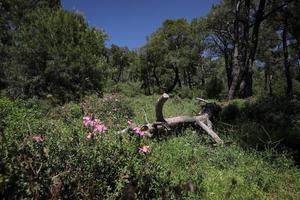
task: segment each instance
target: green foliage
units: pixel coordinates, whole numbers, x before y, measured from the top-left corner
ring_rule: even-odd
[[[259,153],[253,150],[245,150],[235,144],[222,147],[213,147],[206,142],[208,138],[188,129],[179,136],[171,136],[162,140],[142,138],[133,133],[116,134],[117,126],[113,123],[107,132],[98,135],[97,140],[90,140],[86,138],[87,130],[82,124],[82,117],[89,112],[93,113],[96,117],[107,121],[108,114],[116,109],[123,115],[119,118],[126,118],[128,110],[128,99],[122,97],[122,103],[118,101],[120,96],[110,96],[100,100],[95,97],[89,97],[81,104],[71,103],[49,109],[47,115],[37,106],[32,106],[27,102],[16,102],[6,99],[0,99],[0,111],[2,132],[0,138],[0,195],[7,199],[57,198],[68,199],[127,199],[131,198],[144,199],[224,199],[228,198],[237,199],[295,199],[299,198],[300,178],[299,169],[293,167],[293,163],[288,159],[270,152]],[[190,114],[196,106],[194,101],[172,98],[166,105],[165,112],[167,116],[173,116],[181,114]],[[141,107],[143,107],[152,119],[153,109],[157,96],[150,97],[138,96],[131,99],[134,106],[135,122],[142,119]],[[145,155],[138,153],[138,147],[146,144],[151,146],[151,152]],[[33,136],[41,136],[43,141],[39,142],[35,141]],[[118,120],[126,126],[125,120]]]
[[[112,77],[112,78],[115,82],[119,82],[123,80],[124,78],[124,73],[130,65],[129,49],[127,47],[125,48],[119,47],[116,45],[112,45],[110,51],[110,65],[111,63],[110,73]]]
[[[224,107],[221,114],[222,121],[235,125],[235,131],[240,130],[235,136],[242,140],[243,145],[250,147],[261,149],[286,148],[297,149],[300,142],[300,131],[298,122],[300,109],[299,106],[299,100],[296,98],[288,99],[284,97],[277,97],[275,96],[271,98],[262,98],[254,101],[252,100],[235,101],[231,104]]]
[[[155,198],[161,196],[160,184],[165,184],[154,174],[158,170],[156,165],[148,166],[147,155],[138,154],[138,148],[143,144],[148,144],[147,140],[140,138],[133,134],[117,135],[111,130],[101,135],[96,140],[92,141],[86,139],[86,131],[82,125],[82,115],[79,111],[78,106],[69,104],[61,108],[61,116],[53,115],[49,115],[49,118],[42,116],[38,109],[29,109],[5,99],[1,99],[0,103],[1,110],[5,125],[3,133],[1,133],[1,144],[0,186],[0,195],[6,199],[29,199],[38,197],[45,199],[53,198],[76,199],[97,199],[101,198],[110,199],[114,199],[128,195],[131,191],[130,187],[134,187],[133,195],[138,195],[140,199],[144,199]],[[42,137],[42,141],[35,141],[34,136]]]
[[[299,129],[297,123],[299,116],[300,107],[299,106],[299,100],[295,99],[288,99],[280,97],[275,97],[271,98],[263,99],[253,103],[248,104],[242,111],[244,115],[244,119],[256,122],[263,126],[265,132],[270,135],[271,138],[276,141],[280,141],[281,143],[291,147],[296,147],[300,143],[299,136],[299,132],[295,135],[295,131]]]
[[[194,96],[193,91],[187,86],[183,86],[181,87],[176,89],[174,93],[177,94],[178,94],[179,97],[183,99],[186,98],[192,99]]]
[[[44,8],[35,10],[27,13],[25,21],[21,24],[19,29],[14,34],[14,44],[11,48],[12,59],[9,65],[7,64],[5,71],[7,77],[6,81],[8,85],[7,92],[10,96],[15,97],[27,98],[36,96],[45,98],[47,96],[57,102],[65,102],[73,100],[77,100],[81,97],[92,92],[100,93],[102,89],[102,84],[106,61],[104,60],[105,50],[104,43],[106,36],[103,32],[89,27],[81,15],[61,10],[52,10]]]
[[[154,150],[151,158],[161,165],[163,173],[158,172],[163,179],[167,179],[175,190],[175,194],[180,194],[182,199],[267,199],[271,198],[280,199],[297,199],[298,192],[294,193],[300,186],[298,178],[300,174],[298,169],[289,171],[289,161],[283,157],[273,157],[275,155],[267,152],[260,154],[254,151],[246,151],[236,145],[232,145],[224,147],[209,147],[198,134],[193,133],[190,131],[186,131],[186,135],[179,137],[172,137],[157,144]],[[194,187],[194,192],[189,192],[187,188],[185,187],[186,183],[192,183]],[[296,173],[292,176],[289,172]],[[294,184],[286,184],[292,182]]]
[[[182,84],[190,87],[195,84],[195,79],[200,73],[198,69],[202,63],[202,53],[204,48],[202,40],[203,38],[203,32],[205,25],[205,19],[194,19],[192,23],[188,23],[186,19],[182,18],[182,19],[164,21],[161,27],[149,37],[148,42],[140,51],[140,56],[142,68],[142,75],[143,85],[146,89],[154,86],[158,87],[162,91],[172,91],[179,82]]]
[[[104,92],[110,94],[115,94],[115,93],[123,95],[127,97],[134,97],[142,95],[142,92],[140,88],[140,82],[134,82],[120,83],[116,83],[108,81],[107,81],[104,90],[105,88]]]
[[[206,88],[206,94],[208,98],[217,98],[217,100],[220,96],[220,94],[224,88],[222,80],[221,80],[216,77],[213,78],[207,83]]]
[[[239,107],[235,104],[230,104],[224,107],[223,108],[221,112],[221,120],[225,122],[232,122],[236,120],[240,115],[240,111]]]
[[[17,104],[5,98],[6,99],[2,99],[1,97],[0,102],[0,120],[1,118],[0,123],[0,137],[2,137],[2,133],[6,125],[5,121],[5,117],[12,111],[13,107],[17,107]]]
[[[102,99],[95,97],[97,96],[90,96],[85,99],[81,104],[84,112],[87,115],[93,115],[106,123],[109,128],[119,129],[125,126],[126,126],[128,120],[132,119],[134,116],[134,114],[131,106],[131,102],[118,95],[106,95],[108,96],[104,96]]]

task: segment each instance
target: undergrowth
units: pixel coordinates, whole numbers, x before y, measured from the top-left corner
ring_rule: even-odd
[[[298,199],[300,195],[300,172],[291,159],[284,154],[279,154],[271,148],[265,151],[258,151],[240,145],[240,141],[233,136],[240,133],[230,124],[216,127],[220,135],[226,142],[226,146],[212,146],[209,138],[203,132],[190,129],[185,130],[179,135],[153,139],[144,138],[132,132],[117,135],[117,131],[127,126],[127,120],[130,119],[139,124],[144,123],[145,116],[150,121],[154,121],[154,105],[158,96],[145,96],[125,97],[118,95],[108,95],[101,99],[94,97],[87,97],[81,104],[71,103],[57,107],[38,106],[25,102],[19,102],[1,98],[0,103],[0,128],[1,132],[0,167],[0,194],[3,199],[31,199],[35,198],[46,199],[54,198],[67,199],[237,199]],[[174,96],[166,104],[164,108],[164,116],[190,115],[195,114],[200,108],[199,103],[191,99],[182,99]],[[109,131],[98,134],[96,139],[92,140],[87,138],[88,129],[82,125],[82,117],[90,115],[104,122]],[[138,150],[144,145],[150,146],[150,152],[143,153]]]

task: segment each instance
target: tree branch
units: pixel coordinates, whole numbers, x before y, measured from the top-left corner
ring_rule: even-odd
[[[158,122],[165,122],[165,120],[163,116],[163,111],[162,113],[164,103],[169,99],[169,95],[165,93],[157,100],[159,101],[157,101],[155,106],[156,120]]]

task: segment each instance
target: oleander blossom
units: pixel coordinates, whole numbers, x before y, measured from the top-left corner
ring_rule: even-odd
[[[83,124],[85,127],[89,127],[90,128],[90,132],[87,134],[86,138],[89,139],[94,139],[96,137],[96,133],[102,133],[106,131],[107,131],[107,127],[98,119],[93,119],[93,118],[89,116],[85,116],[84,118],[83,116]]]
[[[145,135],[145,132],[142,130],[140,129],[142,128],[136,127],[132,129],[134,130],[133,131],[138,135],[141,136],[141,137]]]
[[[145,154],[150,152],[150,146],[146,145],[143,146],[139,148],[139,153]]]
[[[88,126],[91,125],[92,127],[93,123],[93,120],[90,118],[92,117],[86,116],[84,117],[83,118],[83,124],[84,126]]]
[[[96,132],[102,133],[103,132],[107,131],[107,127],[106,129],[105,125],[101,124],[95,124],[93,127],[93,131]]]
[[[33,137],[32,135],[32,140],[37,143],[42,143],[44,140],[42,136],[38,135],[34,135]]]

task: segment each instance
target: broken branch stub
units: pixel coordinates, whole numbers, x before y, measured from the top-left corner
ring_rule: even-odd
[[[165,122],[165,120],[163,116],[163,107],[165,102],[169,99],[169,95],[165,93],[158,99],[158,101],[157,101],[155,106],[156,120],[158,122]]]

